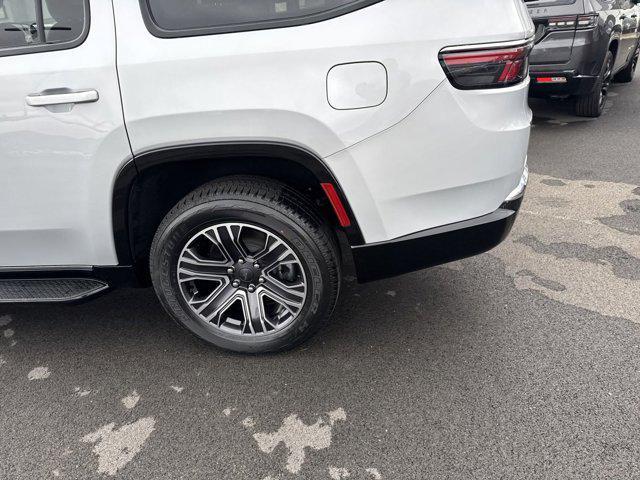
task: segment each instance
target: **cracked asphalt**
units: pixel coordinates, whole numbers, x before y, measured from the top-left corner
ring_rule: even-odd
[[[606,115],[597,121],[572,118],[565,103],[533,102],[535,117],[530,153],[531,183],[518,223],[507,241],[491,253],[438,268],[362,286],[348,277],[332,325],[304,346],[286,354],[258,357],[232,355],[207,347],[173,325],[149,290],[121,290],[79,306],[0,306],[0,479],[170,478],[256,480],[317,479],[574,478],[579,479],[640,478],[640,160],[639,151],[640,80],[631,85],[614,87]]]

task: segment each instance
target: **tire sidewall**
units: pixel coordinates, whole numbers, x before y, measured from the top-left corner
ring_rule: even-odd
[[[193,206],[180,213],[160,232],[151,254],[151,275],[157,294],[164,306],[180,324],[205,341],[225,349],[248,353],[274,351],[285,348],[310,334],[318,328],[321,320],[327,317],[332,306],[330,290],[326,284],[329,274],[319,249],[313,239],[303,227],[278,210],[262,204],[245,200],[221,199]],[[210,226],[227,222],[241,222],[251,224],[272,232],[284,240],[300,259],[307,280],[307,296],[304,306],[294,321],[281,330],[262,336],[244,336],[225,332],[213,326],[209,327],[190,309],[183,297],[178,284],[177,273],[178,260],[186,244],[194,235]]]
[[[605,57],[605,60],[597,84],[597,89],[595,93],[598,97],[604,86],[607,79],[606,75],[609,68],[613,71],[614,63],[614,58],[613,54],[610,50]],[[607,102],[608,95],[604,95],[604,97],[601,102],[598,103],[598,110],[599,114],[603,113]],[[614,78],[609,78],[609,84],[613,79]]]

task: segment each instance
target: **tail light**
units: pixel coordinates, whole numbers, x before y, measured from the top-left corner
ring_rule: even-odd
[[[580,16],[573,16],[551,17],[548,20],[548,30],[551,31],[565,30],[588,29],[595,27],[598,21],[598,15],[582,15]]]
[[[526,44],[517,46],[501,48],[481,48],[475,47],[463,48],[457,47],[445,49],[439,55],[440,62],[447,76],[454,87],[465,90],[499,88],[507,87],[522,82],[528,75],[529,63],[528,58],[533,44]]]

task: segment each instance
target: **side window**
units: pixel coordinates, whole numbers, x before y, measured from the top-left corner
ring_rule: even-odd
[[[341,15],[378,2],[382,0],[140,0],[148,27],[157,36],[182,36],[252,30],[298,25],[315,22]]]
[[[70,48],[82,42],[88,30],[88,20],[89,14],[87,0],[0,0],[0,55],[8,55],[53,49]]]

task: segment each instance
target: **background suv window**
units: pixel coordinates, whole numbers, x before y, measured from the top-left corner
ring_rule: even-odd
[[[141,4],[157,29],[154,33],[182,31],[190,33],[196,30],[209,30],[197,33],[210,33],[272,28],[310,23],[341,15],[381,0],[141,0]]]
[[[41,49],[48,46],[56,47],[63,44],[73,46],[86,33],[88,18],[88,8],[85,0],[0,0],[0,52],[5,53],[13,49],[17,49],[19,54],[30,48]]]

